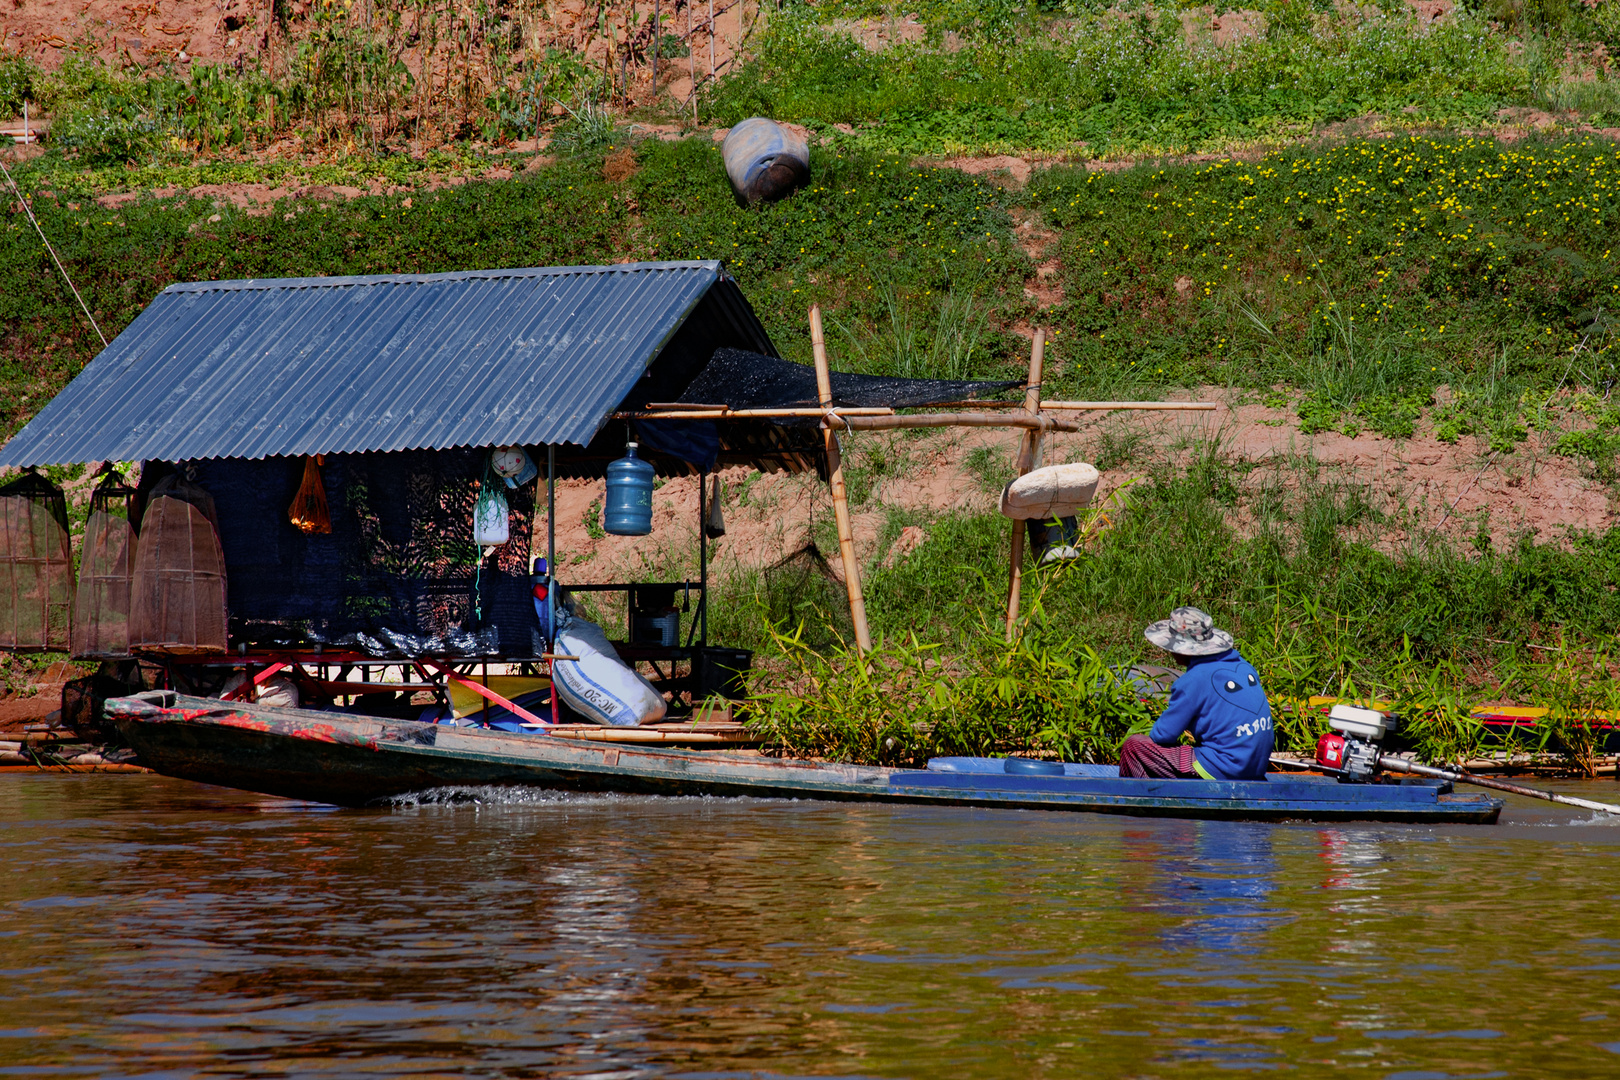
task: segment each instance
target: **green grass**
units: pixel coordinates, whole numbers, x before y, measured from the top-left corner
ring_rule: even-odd
[[[1527,422],[1525,391],[1611,384],[1615,376],[1613,309],[1620,300],[1620,189],[1614,180],[1620,153],[1611,141],[1590,137],[1506,145],[1482,138],[1412,137],[1278,151],[1254,162],[1224,161],[1192,166],[1142,166],[1115,174],[1056,168],[1038,175],[1028,196],[1061,237],[1065,303],[1051,316],[1069,358],[1068,387],[1079,394],[1120,381],[1183,385],[1292,386],[1305,392],[1298,411],[1308,430],[1367,428],[1395,437],[1407,435],[1439,383],[1457,389],[1452,415],[1469,414],[1469,430],[1502,429]]]
[[[728,123],[756,113],[818,126],[855,125],[859,142],[909,154],[1036,152],[1101,156],[1181,153],[1289,140],[1321,125],[1377,112],[1416,127],[1480,124],[1504,106],[1537,103],[1538,77],[1547,64],[1538,39],[1526,48],[1482,18],[1462,15],[1418,31],[1405,5],[1351,17],[1307,10],[1313,5],[1278,2],[1261,5],[1271,16],[1267,34],[1224,47],[1185,31],[1175,11],[1125,3],[1123,12],[1078,2],[1063,19],[992,17],[946,48],[938,32],[962,19],[940,14],[930,40],[867,50],[850,35],[823,25],[844,4],[789,7],[771,20],[759,43],[757,59],[719,85],[709,109]],[[1582,99],[1606,110],[1605,83]]]

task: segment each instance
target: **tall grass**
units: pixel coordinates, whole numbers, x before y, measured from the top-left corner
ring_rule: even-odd
[[[802,626],[772,631],[779,660],[765,677],[756,677],[748,724],[777,750],[861,763],[920,766],[933,756],[988,756],[1011,753],[1041,753],[1073,761],[1112,761],[1126,735],[1149,726],[1152,713],[1131,682],[1112,670],[1096,653],[1070,639],[990,643],[997,636],[985,631],[985,648],[947,655],[914,637],[882,640],[863,658],[843,643],[824,653],[809,648],[801,641]]]

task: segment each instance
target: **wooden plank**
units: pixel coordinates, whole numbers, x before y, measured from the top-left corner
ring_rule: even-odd
[[[593,727],[588,730],[579,730],[576,725],[552,727],[548,732],[549,736],[583,741],[633,744],[748,745],[762,742],[762,737],[745,732],[723,733],[655,730],[644,728],[617,728]]]

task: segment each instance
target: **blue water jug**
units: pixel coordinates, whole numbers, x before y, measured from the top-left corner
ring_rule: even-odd
[[[626,449],[626,456],[609,464],[606,469],[606,502],[603,525],[607,533],[617,535],[648,535],[652,528],[652,499],[655,471],[651,465],[637,457],[637,443],[629,442]]]

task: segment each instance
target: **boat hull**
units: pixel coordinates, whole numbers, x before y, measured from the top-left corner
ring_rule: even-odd
[[[391,798],[443,788],[516,785],[572,791],[675,795],[743,796],[1094,812],[1132,815],[1250,820],[1495,822],[1503,802],[1498,798],[1448,795],[1444,785],[1344,785],[1316,778],[1281,778],[1264,783],[943,773],[761,758],[720,752],[643,748],[265,707],[156,692],[107,702],[108,713],[149,768],[170,776],[268,794],[346,806],[368,806]]]

